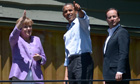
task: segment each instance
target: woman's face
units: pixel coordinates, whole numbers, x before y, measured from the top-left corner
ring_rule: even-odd
[[[24,38],[30,38],[30,37],[32,34],[32,25],[30,24],[27,24],[23,25],[21,32],[21,36]]]

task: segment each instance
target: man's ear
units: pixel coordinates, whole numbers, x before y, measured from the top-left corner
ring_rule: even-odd
[[[63,12],[62,16],[63,14],[63,17],[65,17]]]
[[[120,21],[120,16],[119,18],[119,23]]]

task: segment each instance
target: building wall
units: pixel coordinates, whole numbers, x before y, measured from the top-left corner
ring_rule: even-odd
[[[66,0],[15,0],[0,0],[0,80],[8,80],[8,78],[11,66],[12,61],[11,50],[9,44],[9,35],[13,28],[17,19],[18,18],[22,16],[24,8],[27,12],[27,17],[28,17],[34,20],[34,26],[33,35],[36,35],[40,37],[48,60],[46,64],[42,66],[43,75],[45,80],[63,80],[64,78],[64,70],[65,70],[63,65],[65,56],[64,53],[64,46],[63,35],[66,31],[65,25],[66,27],[67,22],[62,15],[62,6],[70,1]],[[106,38],[107,32],[106,33],[107,27],[108,29],[107,24],[105,20],[105,10],[111,7],[115,7],[116,8],[120,11],[121,19],[121,23],[129,32],[131,37],[130,48],[130,62],[132,78],[139,78],[140,80],[140,67],[139,63],[140,57],[139,58],[140,52],[140,23],[139,25],[140,11],[139,0],[105,0],[107,1],[99,0],[76,0],[76,2],[80,4],[85,11],[86,11],[90,18],[91,31],[91,35],[93,51],[92,57],[94,61],[94,80],[103,79],[102,74],[103,52],[102,54],[103,49],[103,45]],[[133,84],[139,84],[140,82],[140,81],[134,81],[130,83]],[[45,84],[63,84],[61,83],[54,83],[49,82]],[[96,82],[93,84],[102,84],[102,82]],[[0,83],[1,84],[11,84],[9,83]]]
[[[63,80],[64,78],[64,73],[65,69],[63,65],[65,56],[64,52],[64,48],[63,33],[64,35],[65,31],[59,31],[44,29],[37,28],[33,29],[33,35],[39,36],[41,40],[45,53],[47,58],[47,62],[46,64],[42,66],[43,76],[44,74],[44,80]],[[13,28],[14,27],[6,27],[0,26],[0,80],[8,80],[8,78],[11,66],[12,61],[11,50],[8,39],[9,39],[9,35],[11,32]],[[106,35],[104,34],[99,34],[91,33],[91,35],[93,51],[92,57],[94,61],[94,79],[97,80],[103,79],[102,74],[102,70],[103,64],[102,66],[103,60],[103,45],[106,38]],[[140,69],[139,62],[140,56],[139,58],[140,52],[139,53],[140,47],[140,37],[134,36],[131,35],[130,50],[130,63],[131,69],[132,79],[140,78]],[[139,84],[140,82],[140,81],[134,81],[130,83],[133,84]],[[57,83],[55,83],[50,82],[44,84],[62,84],[61,82]],[[102,82],[96,82],[93,84],[102,84]],[[0,83],[1,84],[11,84],[9,83]]]

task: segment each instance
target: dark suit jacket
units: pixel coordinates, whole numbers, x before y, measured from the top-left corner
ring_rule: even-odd
[[[130,74],[129,59],[129,46],[130,38],[127,30],[123,28],[120,25],[114,32],[110,39],[109,40],[107,45],[105,54],[104,55],[103,70],[103,75],[104,79],[115,79],[116,72],[122,72],[123,74],[123,79],[130,79]]]

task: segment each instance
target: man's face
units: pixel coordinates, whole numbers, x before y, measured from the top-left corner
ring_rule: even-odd
[[[115,10],[109,10],[106,15],[107,16],[106,20],[107,18],[107,22],[110,28],[112,28],[116,26],[116,24],[117,26],[120,21],[120,17],[117,15],[117,11]]]
[[[71,5],[67,5],[63,7],[63,15],[68,21],[70,24],[76,17],[76,12],[73,6]]]

